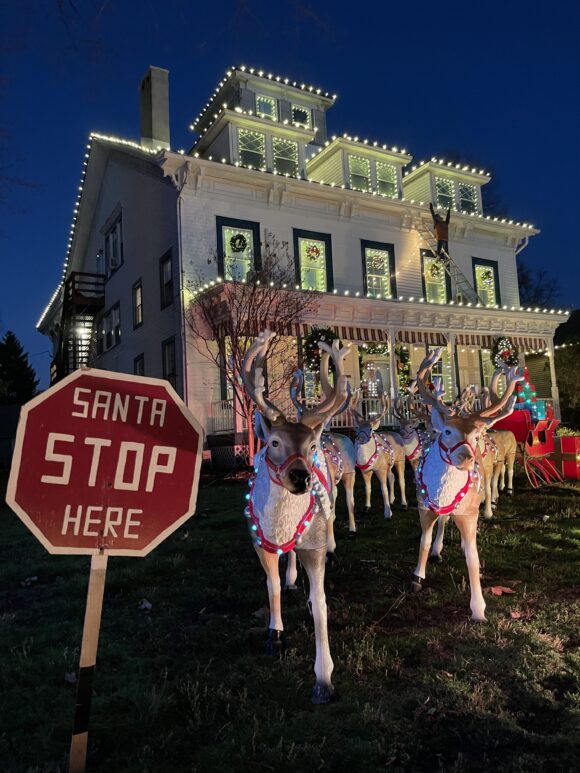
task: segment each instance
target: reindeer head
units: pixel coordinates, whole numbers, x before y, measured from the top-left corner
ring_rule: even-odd
[[[400,425],[399,432],[404,441],[410,440],[414,437],[418,428],[420,422],[423,417],[413,410],[413,416],[407,416],[405,412],[405,408],[402,396],[398,396],[393,406],[393,414],[397,419]],[[410,395],[413,395],[413,391],[409,389]]]
[[[380,397],[382,412],[372,419],[366,419],[357,409],[360,399],[360,392],[358,389],[354,394],[350,407],[350,412],[354,420],[355,426],[355,442],[361,445],[368,443],[371,439],[373,431],[376,431],[380,426],[382,419],[388,411],[390,406],[390,400],[384,392]]]
[[[443,349],[439,348],[430,353],[423,361],[417,374],[416,384],[420,395],[426,405],[431,407],[431,420],[433,427],[439,434],[439,444],[443,458],[450,464],[461,470],[470,470],[474,465],[477,446],[482,432],[488,429],[499,420],[512,413],[516,398],[513,393],[516,384],[522,377],[518,376],[516,368],[505,370],[507,386],[504,394],[500,399],[496,394],[494,403],[476,412],[473,408],[472,395],[465,390],[457,403],[452,406],[446,406],[439,395],[434,393],[426,384],[433,365],[440,359]],[[492,379],[492,384],[497,384],[497,380]]]
[[[302,409],[299,422],[289,421],[284,415],[265,395],[265,382],[263,372],[263,365],[269,343],[274,333],[265,330],[253,343],[244,357],[242,377],[246,391],[255,404],[258,430],[266,445],[266,461],[277,482],[293,494],[304,494],[310,487],[314,455],[320,442],[320,438],[325,422],[336,412],[347,396],[347,383],[344,371],[344,359],[348,352],[347,348],[340,349],[337,341],[331,348],[321,341],[320,346],[328,355],[326,363],[331,356],[336,368],[335,385],[316,407]]]

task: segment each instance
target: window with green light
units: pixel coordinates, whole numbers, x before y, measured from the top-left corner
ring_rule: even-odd
[[[265,148],[265,135],[262,133],[239,128],[239,161],[242,166],[250,167],[260,169],[264,167],[266,163]]]
[[[370,169],[370,163],[368,159],[353,155],[348,155],[349,179],[350,189],[367,192],[371,190]]]
[[[454,181],[447,178],[436,177],[435,180],[437,203],[438,206],[445,208],[453,208],[454,202]]]
[[[459,198],[459,205],[460,211],[471,213],[472,212],[476,212],[478,208],[478,199],[476,186],[464,183],[460,183],[458,188]]]
[[[244,281],[253,266],[254,258],[254,234],[252,230],[227,226],[222,226],[222,240],[224,256],[224,275],[225,279],[235,281]]]
[[[443,303],[447,303],[447,290],[446,273],[443,264],[441,260],[431,255],[423,253],[423,263],[425,294],[425,298],[426,302]]]
[[[274,169],[278,174],[287,175],[294,177],[298,177],[298,144],[294,141],[277,137],[273,137],[272,143],[273,151],[273,159]]]
[[[326,245],[325,241],[321,240],[299,237],[298,240],[301,285],[303,289],[310,289],[324,292],[327,288],[326,263]]]
[[[292,116],[292,123],[295,125],[307,128],[311,128],[312,123],[311,110],[306,107],[294,104],[291,105]]]
[[[256,95],[256,113],[260,118],[267,118],[276,121],[278,120],[277,99],[263,95]]]
[[[444,347],[440,358],[434,365],[431,372],[431,382],[434,377],[441,378],[444,389],[443,400],[448,402],[453,399],[453,385],[450,354],[447,347]],[[441,347],[432,345],[427,345],[427,355]]]
[[[394,165],[382,162],[377,162],[376,166],[377,180],[377,189],[379,194],[391,197],[398,197],[397,170]]]
[[[477,294],[485,306],[495,307],[499,302],[497,291],[497,270],[495,266],[486,264],[479,264],[475,263],[474,267],[476,290]]]
[[[391,298],[391,280],[390,263],[391,257],[389,251],[367,247],[364,251],[367,288],[367,292],[375,297],[387,298]]]

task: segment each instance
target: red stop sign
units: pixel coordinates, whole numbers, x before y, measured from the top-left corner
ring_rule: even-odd
[[[199,424],[167,381],[91,369],[78,370],[28,403],[22,409],[8,487],[7,502],[50,553],[93,554],[103,550],[108,554],[144,556],[194,513],[198,486],[203,432]]]

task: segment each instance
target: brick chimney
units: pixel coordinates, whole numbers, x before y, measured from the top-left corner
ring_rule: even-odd
[[[140,89],[140,123],[141,145],[154,148],[159,147],[170,148],[169,107],[169,85],[168,81],[169,71],[158,67],[150,66],[141,82]]]

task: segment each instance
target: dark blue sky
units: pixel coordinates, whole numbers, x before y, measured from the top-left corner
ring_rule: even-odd
[[[243,63],[314,84],[340,96],[328,119],[330,133],[343,131],[406,148],[419,160],[455,151],[494,173],[499,197],[513,219],[535,223],[542,231],[523,254],[531,266],[557,272],[562,287],[560,307],[580,307],[578,181],[580,177],[580,2],[474,2],[350,3],[309,0],[229,0],[207,3],[178,0],[21,0],[1,3],[0,221],[0,334],[11,328],[20,337],[45,385],[49,363],[47,340],[35,332],[34,325],[59,279],[87,135],[92,130],[138,139],[138,84],[149,63],[169,68],[172,148],[190,147],[192,136],[188,128],[228,66]]]

